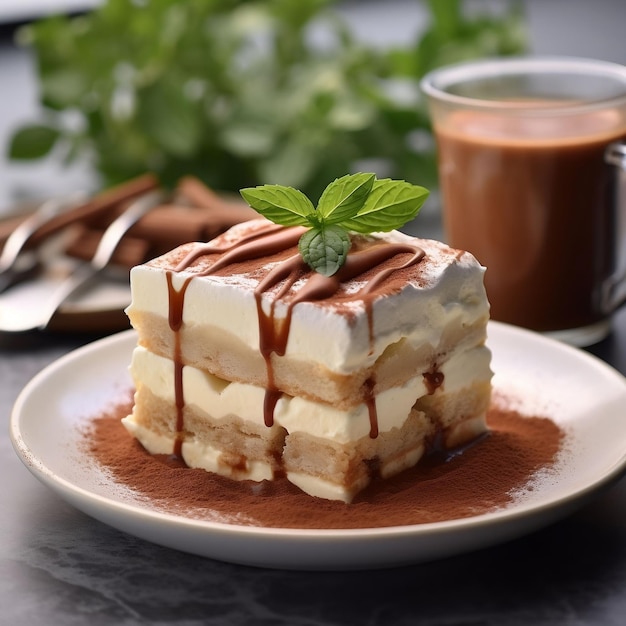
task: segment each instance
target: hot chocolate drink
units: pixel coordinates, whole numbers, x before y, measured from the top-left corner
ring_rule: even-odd
[[[464,110],[451,113],[436,128],[446,232],[450,245],[471,251],[487,269],[485,281],[493,318],[542,331],[578,328],[596,324],[609,314],[602,303],[602,288],[615,270],[616,220],[610,185],[611,167],[605,163],[604,154],[609,143],[626,137],[626,128],[622,112],[616,109],[591,111],[568,115],[547,115],[518,114],[514,113]]]

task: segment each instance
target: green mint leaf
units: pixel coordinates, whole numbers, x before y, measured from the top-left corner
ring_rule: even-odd
[[[326,276],[333,276],[345,262],[350,246],[350,236],[345,229],[337,225],[324,226],[312,228],[303,234],[299,241],[298,248],[305,262],[314,270]]]
[[[250,206],[275,223],[287,226],[301,225],[310,227],[299,239],[298,248],[305,262],[315,271],[325,276],[333,276],[345,262],[351,243],[349,230],[364,233],[394,230],[416,216],[429,194],[427,189],[402,181],[386,179],[377,181],[374,174],[359,173],[342,177],[329,184],[324,191],[316,209],[303,193],[293,188],[279,185],[267,185],[239,190],[242,196]]]
[[[365,204],[354,217],[342,222],[343,227],[360,233],[385,232],[401,227],[416,216],[429,194],[428,189],[405,182],[387,179],[376,180]]]
[[[318,203],[317,212],[321,216],[323,223],[327,225],[340,223],[355,216],[364,205],[366,200],[370,193],[376,179],[374,174],[363,173],[343,176],[328,185],[322,194]]]
[[[310,226],[315,223],[309,218],[315,214],[315,209],[308,197],[298,190],[280,185],[264,185],[256,187],[241,189],[240,192],[245,201],[254,209],[272,222],[287,226]]]

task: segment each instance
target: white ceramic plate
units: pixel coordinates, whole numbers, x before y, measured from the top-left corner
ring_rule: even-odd
[[[519,399],[522,411],[549,416],[569,434],[568,450],[550,481],[544,481],[525,498],[501,511],[448,522],[385,528],[348,530],[304,530],[257,528],[202,521],[159,512],[80,455],[80,426],[132,387],[127,368],[136,339],[133,331],[123,332],[78,349],[49,366],[26,386],[15,405],[11,420],[11,435],[15,450],[33,474],[74,506],[107,524],[152,542],[215,559],[257,566],[302,569],[347,569],[385,567],[426,561],[488,546],[525,534],[557,520],[584,503],[601,488],[616,480],[626,469],[626,378],[589,354],[527,331],[492,322],[489,328],[489,344],[493,352],[494,388]]]

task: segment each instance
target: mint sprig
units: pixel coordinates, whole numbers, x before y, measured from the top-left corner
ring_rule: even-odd
[[[400,180],[378,179],[372,173],[357,173],[339,178],[328,185],[320,197],[317,207],[301,192],[293,188],[279,185],[266,185],[243,189],[239,192],[249,205],[272,222],[287,226],[306,226],[310,229],[301,236],[298,249],[306,263],[314,270],[326,276],[332,276],[345,262],[350,246],[350,230],[359,233],[386,232],[399,228],[416,216],[429,194],[427,189]]]

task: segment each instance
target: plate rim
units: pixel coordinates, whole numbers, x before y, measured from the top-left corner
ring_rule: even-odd
[[[507,524],[549,513],[556,519],[563,516],[556,514],[561,510],[572,510],[581,506],[593,495],[617,482],[626,472],[626,452],[612,464],[610,469],[587,485],[546,501],[518,505],[470,517],[427,523],[394,526],[345,529],[308,529],[253,526],[190,518],[183,515],[155,510],[138,502],[126,502],[108,498],[59,475],[33,454],[20,428],[26,403],[42,382],[73,363],[103,350],[130,349],[136,341],[136,331],[130,329],[115,333],[70,351],[41,370],[27,383],[17,397],[10,415],[10,438],[15,452],[30,472],[41,482],[88,515],[105,521],[92,513],[93,507],[159,525],[174,526],[199,532],[216,532],[222,536],[291,541],[358,541],[370,539],[425,537],[436,535],[448,535],[462,530],[476,532],[487,526]],[[570,353],[587,364],[599,369],[604,376],[612,377],[616,384],[621,384],[626,398],[626,378],[613,367],[592,354],[522,328],[490,320],[488,330],[489,335],[510,335],[547,343],[550,348]],[[94,506],[85,507],[77,505],[77,500]],[[109,525],[129,531],[106,520]],[[85,416],[86,421],[94,416]]]

